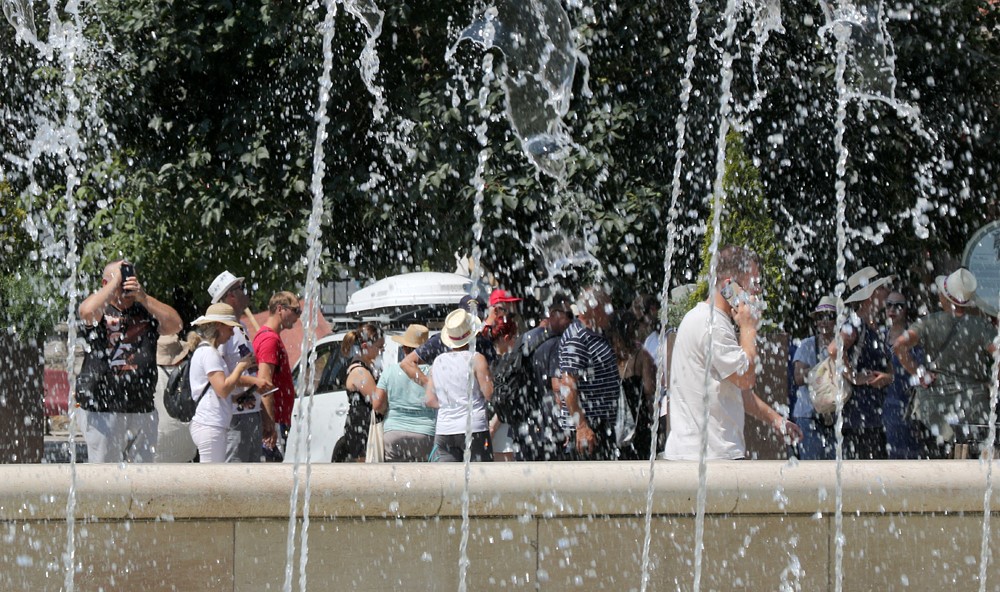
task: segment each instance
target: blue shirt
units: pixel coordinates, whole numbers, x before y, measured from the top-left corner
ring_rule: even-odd
[[[377,387],[387,393],[388,411],[383,428],[385,432],[404,431],[431,436],[435,434],[437,410],[425,405],[425,389],[409,378],[398,365],[392,365],[380,375]],[[429,366],[421,366],[421,372],[429,373]]]

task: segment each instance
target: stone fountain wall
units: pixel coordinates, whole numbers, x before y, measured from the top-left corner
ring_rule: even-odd
[[[289,465],[79,465],[77,471],[77,509],[75,527],[75,590],[280,590],[284,579],[292,469]],[[649,463],[497,463],[472,465],[469,532],[469,589],[626,590],[639,588]],[[462,465],[401,465],[312,466],[307,575],[310,590],[445,590],[458,588],[463,473]],[[843,468],[844,508],[844,590],[977,590],[986,468],[977,461],[846,462]],[[703,590],[778,590],[785,583],[800,590],[834,590],[836,464],[827,462],[742,461],[709,464]],[[4,541],[0,556],[0,590],[61,590],[64,584],[63,557],[67,540],[66,506],[72,468],[66,465],[0,466],[0,512]],[[657,462],[653,505],[650,591],[692,588],[698,464]],[[1000,589],[995,552],[986,589]],[[992,538],[1000,538],[1000,524],[992,521]]]

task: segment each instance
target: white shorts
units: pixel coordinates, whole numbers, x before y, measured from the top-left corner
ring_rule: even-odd
[[[84,424],[83,432],[88,450],[88,463],[153,462],[158,438],[158,415],[156,411],[145,413],[98,412],[82,410]]]

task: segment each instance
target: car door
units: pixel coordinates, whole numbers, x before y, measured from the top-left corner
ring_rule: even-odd
[[[300,462],[306,461],[306,448],[310,462],[330,462],[334,446],[343,434],[349,406],[348,396],[343,384],[345,360],[340,351],[342,336],[335,336],[331,340],[322,342],[315,347],[316,358],[312,394],[310,398],[308,389],[297,397],[293,406],[291,427],[289,431],[284,457],[285,462],[295,462],[301,451]],[[298,364],[293,372],[298,386],[298,375],[302,365]],[[306,434],[312,434],[307,448]]]

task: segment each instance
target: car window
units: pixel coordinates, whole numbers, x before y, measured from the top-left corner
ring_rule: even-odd
[[[315,387],[315,392],[320,393],[343,389],[345,359],[341,355],[339,342],[327,343],[321,348],[317,348],[317,357]]]
[[[344,389],[343,378],[344,360],[340,353],[340,342],[330,342],[316,346],[315,372],[313,381],[314,393],[321,393]],[[297,364],[293,372],[295,381],[303,365]],[[307,390],[303,395],[307,395],[309,391]]]

